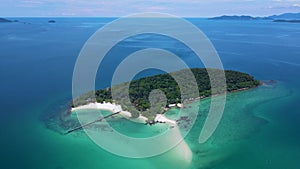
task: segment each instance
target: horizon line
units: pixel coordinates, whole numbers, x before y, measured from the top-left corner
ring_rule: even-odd
[[[52,15],[31,16],[0,16],[0,18],[20,18],[47,18],[51,17],[60,18],[118,18],[128,16],[131,14],[127,15],[119,16],[96,16],[90,15],[92,16],[82,15],[84,16],[76,15],[56,15],[50,16]],[[242,14],[223,14],[211,16],[178,16],[176,17],[187,18],[209,18],[213,17],[228,16],[243,16],[260,17],[265,17],[277,15],[286,14],[296,14],[300,13],[300,12],[284,12],[286,13],[281,13],[266,15],[260,15]]]

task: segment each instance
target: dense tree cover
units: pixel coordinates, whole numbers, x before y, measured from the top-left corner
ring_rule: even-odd
[[[161,113],[167,105],[182,102],[189,98],[195,99],[197,96],[203,98],[211,95],[211,85],[210,80],[212,80],[218,83],[221,79],[221,70],[209,69],[207,70],[214,75],[210,78],[206,69],[202,68],[195,68],[191,70],[196,80],[199,92],[198,96],[197,93],[188,93],[185,97],[181,96],[180,88],[177,82],[184,84],[183,87],[189,88],[195,85],[191,80],[186,79],[187,69],[167,74],[161,74],[140,79],[114,86],[111,88],[96,90],[94,98],[92,92],[81,96],[73,101],[73,106],[83,105],[93,101],[101,102],[116,102],[122,105],[122,108],[131,112],[136,118],[139,114],[139,111],[144,111],[143,115],[150,117],[154,116],[157,113]],[[255,87],[259,85],[259,81],[254,79],[253,77],[248,74],[235,71],[227,70],[225,73],[227,86],[217,86],[220,87],[227,87],[227,91],[231,92],[232,91],[247,89]],[[154,99],[156,103],[151,105],[149,98],[150,93],[155,89],[158,89],[165,95],[166,103],[163,102],[164,98],[156,98]],[[112,100],[111,90],[113,89],[117,96]],[[124,91],[127,91],[129,85],[129,99]],[[176,80],[172,77],[177,77]],[[136,110],[131,107],[134,106]],[[218,92],[213,94],[219,94]],[[151,107],[157,107],[154,109]]]

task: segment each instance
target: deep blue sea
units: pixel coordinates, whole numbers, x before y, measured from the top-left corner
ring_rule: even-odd
[[[113,155],[96,146],[93,142],[86,137],[77,135],[65,136],[55,130],[55,122],[51,122],[53,116],[67,105],[71,99],[73,69],[81,48],[94,32],[116,18],[13,18],[20,21],[15,23],[0,23],[0,129],[0,168],[11,169],[49,169],[120,168],[143,168],[147,169],[178,168],[175,162],[176,158],[169,154],[146,159],[128,159]],[[261,86],[253,90],[229,94],[223,119],[219,128],[209,145],[202,146],[194,142],[198,136],[200,126],[196,126],[185,139],[193,153],[193,159],[188,168],[241,169],[299,169],[300,145],[300,24],[294,23],[279,23],[266,20],[242,21],[217,21],[197,18],[193,18],[188,20],[204,32],[211,41],[219,55],[225,69],[235,70],[248,73],[260,80],[265,81],[274,80],[275,84]],[[197,57],[187,47],[171,38],[151,34],[147,34],[127,39],[121,42],[108,53],[98,72],[96,83],[97,88],[102,88],[110,86],[111,77],[116,66],[130,53],[149,47],[166,49],[178,55],[191,67],[204,67]],[[159,73],[152,70],[139,75],[144,76]],[[52,25],[47,21],[51,19],[57,20]],[[204,108],[210,105],[205,101]],[[206,149],[212,150],[207,154]]]

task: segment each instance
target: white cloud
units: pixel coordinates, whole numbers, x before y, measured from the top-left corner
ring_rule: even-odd
[[[296,7],[300,7],[300,4],[294,4],[291,6]]]

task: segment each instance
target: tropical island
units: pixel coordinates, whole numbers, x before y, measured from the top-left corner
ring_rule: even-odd
[[[140,119],[144,122],[150,123],[161,122],[163,123],[168,122],[174,124],[175,122],[167,119],[163,115],[169,108],[182,108],[184,104],[211,96],[211,85],[207,69],[201,68],[195,68],[191,69],[185,69],[167,74],[160,74],[139,79],[113,86],[105,89],[97,90],[94,92],[90,92],[80,96],[72,101],[71,107],[71,111],[82,109],[100,109],[109,110],[115,113],[118,112],[128,117],[135,119]],[[225,71],[227,92],[231,92],[245,90],[256,87],[260,84],[260,81],[254,79],[251,75],[236,71],[227,70]],[[177,83],[171,75],[175,75],[178,77],[184,77],[189,70],[194,74],[199,91],[199,95],[192,96],[192,93],[189,99],[182,100],[180,89]],[[166,103],[164,104],[157,98],[159,104],[155,104],[155,108],[152,108],[149,99],[150,94],[154,89],[158,89],[164,93],[166,98]],[[124,86],[129,86],[129,99],[131,103],[129,103],[122,99],[114,100],[113,101],[111,92],[112,90],[120,91],[124,90]],[[216,78],[221,72],[221,70],[214,69],[210,69]],[[185,82],[188,87],[189,82]],[[131,106],[136,107],[133,110]]]

